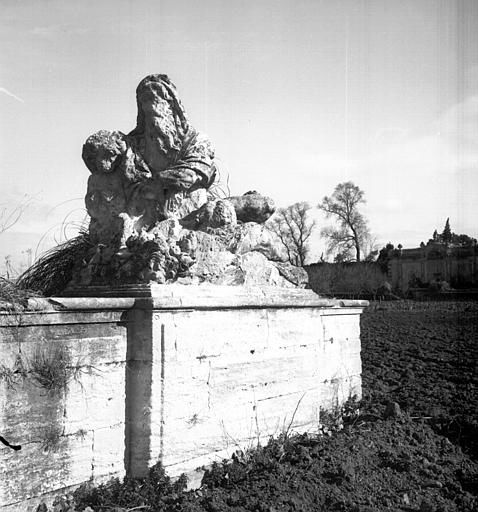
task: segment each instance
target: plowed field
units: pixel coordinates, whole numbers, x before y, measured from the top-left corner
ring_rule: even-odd
[[[359,416],[350,415],[349,421],[323,436],[279,440],[249,454],[239,454],[234,461],[214,467],[205,477],[202,489],[188,493],[178,492],[167,485],[160,490],[156,483],[149,498],[143,492],[152,482],[143,482],[143,487],[117,488],[110,493],[98,492],[96,500],[84,501],[96,510],[110,510],[113,503],[125,508],[145,505],[145,510],[195,512],[253,512],[332,511],[356,512],[403,511],[437,512],[478,511],[478,409],[478,302],[419,302],[403,301],[371,305],[362,317],[363,399]]]

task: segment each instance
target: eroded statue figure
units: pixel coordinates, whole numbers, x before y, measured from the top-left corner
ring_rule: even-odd
[[[284,269],[286,257],[279,241],[263,224],[274,212],[273,200],[251,191],[240,197],[218,198],[208,192],[216,177],[214,150],[210,141],[191,126],[173,84],[165,74],[148,75],[141,81],[136,90],[138,112],[136,127],[127,135],[117,131],[99,131],[88,138],[83,147],[83,159],[91,174],[85,201],[90,218],[89,233],[91,248],[86,258],[74,268],[72,286],[99,285],[182,282],[186,284],[207,281],[220,284],[262,284],[284,286],[302,286],[305,282],[303,276],[291,278],[291,272]]]

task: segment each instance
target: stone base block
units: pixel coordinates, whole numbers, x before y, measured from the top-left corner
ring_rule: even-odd
[[[320,409],[338,408],[348,397],[361,395],[360,314],[366,302],[322,299],[310,290],[269,288],[225,287],[208,285],[195,288],[178,286],[158,287],[151,290],[151,297],[139,299],[131,312],[128,348],[127,396],[136,397],[126,408],[126,465],[129,475],[144,476],[149,466],[160,460],[171,476],[194,471],[198,466],[211,463],[238,449],[246,449],[283,432],[317,431]]]
[[[228,457],[237,450],[246,450],[286,431],[290,434],[317,431],[321,409],[338,408],[348,397],[361,395],[360,316],[366,301],[339,301],[321,298],[310,290],[271,287],[154,285],[90,290],[91,295],[36,300],[30,310],[13,314],[0,312],[0,358],[3,378],[0,382],[0,433],[13,444],[22,444],[20,452],[0,445],[0,511],[33,510],[42,499],[51,504],[52,497],[87,481],[98,483],[114,475],[144,476],[151,465],[161,461],[170,476],[195,475],[196,468]],[[32,369],[35,361],[50,365],[60,353],[68,369],[68,382],[56,389],[42,388]],[[20,358],[24,367],[21,373],[13,374]]]

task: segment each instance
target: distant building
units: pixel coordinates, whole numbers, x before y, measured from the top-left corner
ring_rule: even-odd
[[[446,282],[453,287],[478,287],[478,248],[476,244],[465,246],[446,244],[440,241],[430,240],[427,244],[422,243],[419,248],[403,249],[399,244],[398,249],[390,248],[386,255],[388,266],[387,270],[388,278],[393,288],[406,292],[410,288],[427,286],[434,283]]]

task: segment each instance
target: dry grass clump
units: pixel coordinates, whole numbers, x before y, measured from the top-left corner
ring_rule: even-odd
[[[60,344],[49,344],[47,345],[38,345],[29,361],[29,375],[36,384],[50,391],[65,389],[68,383],[75,375],[76,368],[71,366],[71,358],[68,349],[64,346]]]
[[[72,380],[76,380],[80,385],[79,376],[84,370],[84,363],[80,360],[73,364],[69,348],[60,343],[55,343],[47,342],[42,338],[40,342],[36,345],[31,356],[25,357],[18,353],[13,368],[11,368],[0,362],[0,383],[5,383],[7,389],[14,389],[23,380],[28,379],[36,386],[44,389],[49,392],[56,392],[65,390]]]
[[[63,433],[61,428],[57,425],[52,425],[48,428],[47,428],[43,435],[42,446],[44,453],[50,453],[59,451],[61,440]]]
[[[42,295],[37,291],[30,290],[20,287],[14,282],[0,276],[0,310],[4,310],[12,312],[22,311],[27,306],[29,297],[33,297]]]
[[[16,378],[15,371],[11,368],[8,367],[3,364],[0,364],[0,382],[4,381],[8,389],[13,389],[16,383]]]
[[[73,269],[76,263],[87,257],[88,253],[92,246],[88,233],[81,233],[80,235],[52,249],[45,254],[19,277],[17,281],[18,287],[23,290],[31,290],[39,292],[46,296],[52,296],[64,290],[73,277]]]
[[[21,354],[17,354],[16,359],[14,363],[13,368],[8,367],[2,363],[0,365],[0,381],[5,383],[7,389],[15,389],[16,385],[20,382],[20,380],[27,376],[27,370],[25,367]]]

